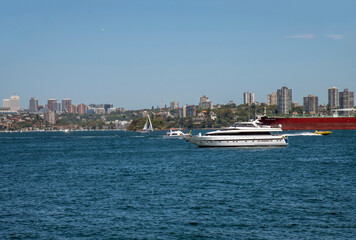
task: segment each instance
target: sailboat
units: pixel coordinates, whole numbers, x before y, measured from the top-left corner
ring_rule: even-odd
[[[145,134],[152,133],[153,131],[152,123],[149,115],[148,114],[148,118],[147,118],[144,126],[142,130],[137,131],[138,133]]]

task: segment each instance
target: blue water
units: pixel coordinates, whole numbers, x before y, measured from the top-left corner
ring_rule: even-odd
[[[356,239],[356,131],[334,131],[330,136],[298,136],[299,132],[293,132],[294,136],[289,136],[289,146],[285,148],[259,149],[217,148],[199,148],[183,140],[162,139],[163,131],[144,136],[129,132],[84,132],[0,133],[0,239],[68,239],[220,239]]]

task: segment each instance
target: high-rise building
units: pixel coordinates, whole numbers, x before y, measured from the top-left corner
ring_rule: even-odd
[[[45,122],[50,124],[54,124],[56,123],[55,114],[54,112],[48,111],[44,116],[44,118]]]
[[[6,108],[10,108],[10,99],[3,99],[3,107]]]
[[[192,105],[187,105],[186,108],[186,114],[187,118],[189,116],[196,116],[196,106]]]
[[[328,104],[330,108],[330,109],[334,109],[338,107],[338,88],[334,87],[332,87],[328,89]]]
[[[31,97],[29,101],[29,111],[30,113],[34,113],[38,112],[38,99],[33,97]]]
[[[339,108],[342,109],[350,109],[354,107],[354,93],[353,91],[349,91],[346,87],[343,92],[339,92]],[[344,114],[347,115],[351,115],[353,111],[349,110],[351,111],[344,111]]]
[[[72,103],[71,99],[67,98],[63,98],[65,99],[62,99],[62,111],[65,112],[70,112],[70,108],[71,110]]]
[[[203,102],[202,105],[202,109],[213,109],[213,102]]]
[[[277,107],[278,113],[287,114],[288,114],[291,112],[292,108],[292,89],[289,89],[285,86],[281,87],[283,88],[277,90]]]
[[[103,107],[105,109],[105,113],[107,113],[108,109],[113,108],[113,104],[104,104]]]
[[[209,101],[209,98],[204,95],[200,98],[200,101],[199,106],[202,106],[202,103],[205,102]]]
[[[16,111],[20,110],[20,97],[18,95],[14,95],[10,97],[10,107],[11,111]]]
[[[213,102],[210,101],[209,98],[204,95],[200,98],[200,101],[199,106],[203,109],[213,109]]]
[[[303,102],[304,110],[306,114],[317,114],[318,112],[318,98],[317,96],[309,95],[308,96],[303,98]]]
[[[57,101],[53,101],[52,104],[52,112],[56,113],[60,113],[61,111],[61,102],[56,100]]]
[[[86,105],[82,103],[77,106],[77,110],[78,114],[82,115],[87,114],[88,107],[86,106],[88,105]]]
[[[179,114],[181,118],[186,117],[192,116],[196,116],[196,106],[192,105],[186,105],[181,108],[180,109]]]
[[[269,94],[267,96],[267,105],[277,105],[277,92],[273,92],[275,93]]]
[[[173,110],[178,108],[179,107],[179,103],[176,101],[172,101],[174,102],[170,102],[170,110]]]
[[[179,117],[182,118],[186,117],[186,106],[183,106],[183,107],[179,109]]]
[[[255,103],[255,94],[253,93],[248,92],[244,92],[243,96],[244,100],[244,104],[246,104],[250,105],[254,103]]]
[[[69,111],[67,112],[72,113],[77,113],[77,107],[71,104],[69,108]]]
[[[49,111],[53,111],[52,103],[58,100],[54,99],[49,99],[47,102],[47,107]]]

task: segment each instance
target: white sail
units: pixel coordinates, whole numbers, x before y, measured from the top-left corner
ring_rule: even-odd
[[[148,120],[147,118],[144,126],[142,130],[137,131],[138,133],[143,134],[152,133],[153,131],[152,123],[150,118],[148,114]]]
[[[151,120],[149,115],[148,114],[149,125],[148,129],[149,131],[153,131],[153,128]]]
[[[145,125],[144,124],[143,130],[147,130],[148,128],[147,124],[148,126],[148,120],[146,120]]]

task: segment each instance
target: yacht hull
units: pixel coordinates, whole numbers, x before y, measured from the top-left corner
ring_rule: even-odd
[[[193,136],[191,137],[185,137],[186,140],[200,147],[284,147],[288,145],[288,141],[286,137],[282,136],[270,136],[261,138],[257,136],[253,137],[237,137],[231,136],[219,137],[213,136],[215,137],[207,136]]]
[[[165,136],[167,135],[163,136],[163,138],[168,139],[183,139],[184,137],[184,135],[174,136]]]

